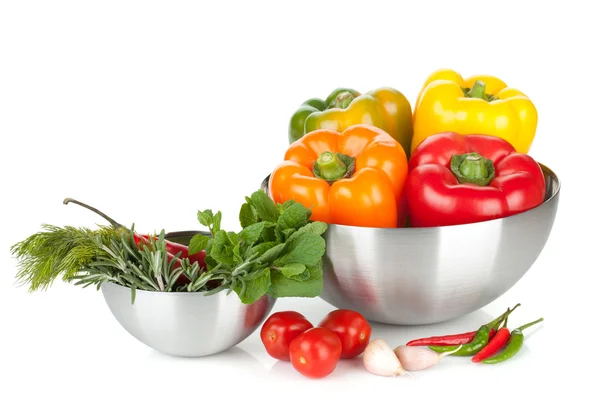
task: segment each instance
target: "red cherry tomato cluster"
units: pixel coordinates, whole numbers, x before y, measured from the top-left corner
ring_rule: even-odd
[[[371,327],[365,318],[358,312],[340,309],[330,312],[316,327],[301,314],[294,311],[287,311],[274,313],[266,320],[261,329],[260,336],[268,354],[274,358],[285,361],[290,361],[294,368],[303,375],[312,378],[321,378],[333,373],[340,359],[350,359],[362,354],[369,342],[371,334]]]

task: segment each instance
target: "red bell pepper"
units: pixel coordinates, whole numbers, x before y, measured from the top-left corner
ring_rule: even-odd
[[[452,132],[443,132],[432,136],[423,141],[412,153],[409,163],[409,173],[406,185],[406,196],[410,226],[417,227],[447,226],[479,222],[508,216],[528,210],[541,204],[545,198],[545,182],[541,168],[533,158],[525,154],[516,152],[513,146],[501,138],[478,134],[464,135]]]

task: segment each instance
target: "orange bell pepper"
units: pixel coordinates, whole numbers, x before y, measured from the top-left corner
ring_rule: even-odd
[[[276,203],[284,203],[290,199],[301,203],[312,210],[311,220],[334,224],[369,227],[393,227],[404,226],[406,218],[402,200],[403,189],[408,173],[408,163],[406,154],[401,145],[382,129],[364,124],[352,125],[341,133],[323,128],[309,133],[290,145],[281,164],[276,167],[269,179],[269,194]]]

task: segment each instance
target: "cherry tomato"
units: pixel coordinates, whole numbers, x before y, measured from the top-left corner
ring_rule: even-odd
[[[291,342],[289,350],[290,357],[293,367],[303,375],[312,378],[321,378],[326,376],[333,372],[340,358],[342,350],[342,344],[338,336],[327,328],[317,327],[306,331]]]
[[[279,312],[273,314],[266,320],[261,329],[260,335],[264,346],[269,355],[277,359],[286,361],[290,361],[289,348],[290,344],[294,339],[307,330],[314,327],[301,313],[290,311],[285,311]]]
[[[339,309],[331,312],[320,322],[318,326],[326,328],[336,333],[342,344],[342,351],[341,358],[347,359],[355,357],[363,353],[370,340],[371,332],[371,327],[366,319],[360,313],[350,310]]]

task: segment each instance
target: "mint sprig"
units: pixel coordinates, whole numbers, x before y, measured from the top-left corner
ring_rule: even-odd
[[[206,294],[211,294],[224,290],[235,291],[243,303],[250,304],[267,294],[274,297],[316,297],[321,293],[323,286],[322,259],[325,253],[326,245],[323,235],[327,229],[327,224],[316,221],[310,221],[311,211],[300,203],[291,200],[278,205],[261,189],[251,195],[241,207],[239,217],[242,230],[237,233],[220,230],[221,212],[214,213],[210,210],[198,211],[198,222],[210,230],[212,236],[196,235],[190,240],[189,255],[206,249],[205,262],[214,282],[221,283]]]

